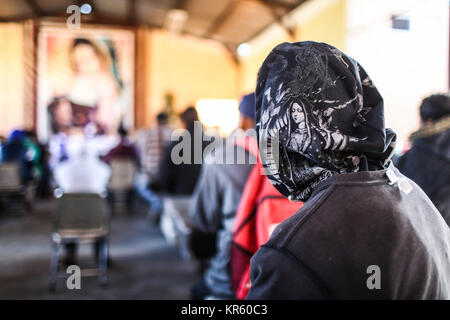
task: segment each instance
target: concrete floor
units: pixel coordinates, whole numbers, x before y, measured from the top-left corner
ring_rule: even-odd
[[[165,300],[176,299],[189,299],[190,288],[199,280],[196,263],[182,260],[176,248],[165,241],[158,227],[151,224],[146,215],[145,205],[138,205],[139,210],[132,215],[116,214],[112,216],[110,246],[110,255],[113,265],[108,269],[109,284],[107,288],[99,288],[96,277],[82,277],[80,290],[69,290],[66,286],[66,278],[61,278],[58,282],[56,293],[51,295],[48,290],[48,281],[51,246],[50,238],[51,226],[51,217],[54,204],[52,201],[41,201],[36,204],[33,213],[22,215],[0,212],[0,299],[161,299]],[[82,246],[80,250],[80,264],[92,259],[91,246]]]

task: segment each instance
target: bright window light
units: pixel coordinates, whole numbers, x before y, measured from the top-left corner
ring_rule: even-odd
[[[196,102],[196,108],[200,119],[207,129],[214,128],[219,130],[223,135],[227,135],[231,133],[235,128],[236,130],[239,120],[238,101],[233,99],[202,99]]]
[[[247,43],[243,43],[238,46],[237,51],[240,56],[248,56],[252,51],[252,50],[251,46]]]

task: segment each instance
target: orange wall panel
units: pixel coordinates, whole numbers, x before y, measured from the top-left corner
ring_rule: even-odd
[[[214,41],[197,39],[189,36],[180,36],[161,31],[152,31],[149,36],[150,42],[148,57],[149,61],[147,72],[149,76],[147,116],[146,123],[152,123],[157,112],[165,107],[165,93],[172,93],[174,97],[174,109],[179,112],[189,105],[193,105],[198,99],[238,99],[238,68],[226,50],[221,45]]]

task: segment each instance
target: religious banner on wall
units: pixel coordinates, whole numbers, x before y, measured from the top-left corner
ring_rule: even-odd
[[[70,30],[63,25],[59,26],[48,25],[40,28],[38,38],[38,55],[37,59],[38,69],[37,77],[38,85],[38,94],[37,127],[39,138],[44,141],[49,139],[55,134],[95,136],[115,134],[121,125],[129,129],[133,127],[134,117],[134,33],[130,30],[93,27],[83,27],[78,30]]]

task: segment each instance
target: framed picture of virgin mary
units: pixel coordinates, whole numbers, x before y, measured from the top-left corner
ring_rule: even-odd
[[[134,117],[134,34],[131,30],[94,27],[84,27],[78,30],[69,30],[63,25],[49,25],[40,27],[38,38],[37,77],[38,95],[37,126],[39,138],[43,140],[48,140],[55,134],[95,136],[100,135],[108,135],[116,133],[119,126],[123,125],[129,129],[133,127]]]

